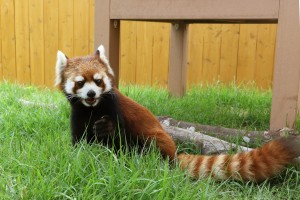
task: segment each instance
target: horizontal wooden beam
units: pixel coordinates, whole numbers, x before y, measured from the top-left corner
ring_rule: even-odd
[[[111,0],[110,15],[111,19],[124,19],[132,20],[136,19],[145,20],[192,20],[203,19],[212,20],[216,19],[241,20],[278,20],[279,0],[206,0]]]

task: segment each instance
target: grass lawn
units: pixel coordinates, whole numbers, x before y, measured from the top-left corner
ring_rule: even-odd
[[[300,199],[300,166],[292,167],[278,176],[260,184],[229,181],[218,182],[210,179],[192,180],[176,166],[170,167],[167,161],[163,161],[155,148],[150,149],[142,155],[134,152],[124,152],[117,156],[111,150],[99,145],[88,145],[83,142],[79,147],[73,148],[70,141],[69,112],[69,106],[62,94],[56,91],[42,90],[29,86],[21,86],[5,83],[0,83],[0,199],[274,199]],[[170,97],[165,90],[131,86],[129,87],[121,87],[121,91],[150,109],[157,115],[169,115],[175,119],[206,124],[237,128],[263,130],[268,129],[271,101],[271,92],[262,93],[252,89],[229,87],[213,86],[205,89],[197,88],[191,89],[185,97],[181,98]],[[56,105],[56,107],[42,107],[30,105],[24,106],[19,100],[21,99],[40,103]]]

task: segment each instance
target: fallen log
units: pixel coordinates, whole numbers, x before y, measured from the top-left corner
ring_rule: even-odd
[[[253,150],[250,148],[236,145],[217,138],[206,135],[198,132],[194,132],[190,130],[180,128],[172,126],[167,126],[163,124],[162,125],[163,127],[166,132],[170,134],[173,139],[177,142],[183,143],[192,141],[194,143],[198,143],[201,148],[201,153],[204,154],[214,154],[227,153],[228,151],[232,151],[243,152]]]
[[[296,131],[292,129],[287,128],[283,128],[276,131],[253,131],[234,129],[226,128],[222,127],[218,127],[206,125],[203,125],[192,123],[182,121],[178,121],[169,117],[161,116],[158,117],[158,119],[161,123],[168,126],[172,126],[184,129],[191,129],[198,132],[222,139],[228,141],[229,141],[236,138],[242,138],[244,143],[248,146],[257,146],[257,144],[260,144],[268,142],[273,139],[283,136],[287,135],[297,135]]]

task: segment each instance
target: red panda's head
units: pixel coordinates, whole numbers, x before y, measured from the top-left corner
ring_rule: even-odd
[[[101,95],[108,92],[112,90],[113,86],[113,80],[114,74],[105,55],[105,48],[101,44],[94,55],[82,57],[70,58],[66,57],[61,51],[57,51],[56,73],[56,85],[66,94],[69,99],[76,98],[84,105],[88,107],[95,106],[99,103]]]

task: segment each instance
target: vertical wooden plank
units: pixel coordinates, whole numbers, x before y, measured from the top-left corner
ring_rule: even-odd
[[[88,41],[89,35],[89,0],[76,0],[74,3],[74,56],[80,56],[85,55],[89,53],[89,39]]]
[[[299,11],[299,1],[291,0],[281,0],[280,5],[278,25],[277,33],[276,52],[274,77],[273,86],[272,108],[271,113],[271,123],[270,125],[272,131],[287,126],[292,128],[295,127],[295,123],[297,114],[297,108],[300,74],[300,40]]]
[[[256,62],[255,72],[254,79],[256,85],[263,89],[266,89],[271,88],[272,81],[273,77],[274,59],[275,51],[276,33],[276,29],[277,25],[275,24],[259,24],[258,27],[257,43]]]
[[[59,0],[59,49],[63,51],[68,57],[73,57],[74,55],[74,51],[73,53],[74,48],[73,43],[74,30],[73,23],[73,0]]]
[[[37,0],[29,0],[29,15],[30,37],[30,53],[31,75],[31,83],[37,85],[44,85],[45,80],[44,77],[44,38],[43,25],[44,21],[43,14],[43,1]]]
[[[153,51],[152,47],[153,43],[153,23],[149,22],[138,22],[137,25],[137,56],[136,83],[138,84],[147,85],[151,85],[152,77],[151,78],[152,70],[152,64]]]
[[[240,28],[239,53],[237,71],[237,83],[239,84],[248,82],[254,80],[254,75],[256,63],[256,57],[257,35],[257,24],[242,24],[241,23]]]
[[[16,65],[17,73],[16,71],[18,83],[19,82],[20,83],[30,84],[31,80],[30,63],[30,51],[29,18],[29,13],[28,0],[15,0],[15,20],[16,42]]]
[[[15,23],[14,0],[2,0],[1,9],[1,20],[2,42],[2,65],[3,75],[4,79],[11,81],[15,81],[16,80],[16,76],[15,49]]]
[[[220,75],[219,79],[221,82],[226,84],[231,83],[236,80],[236,74],[238,58],[239,40],[239,31],[240,25],[238,24],[222,24],[222,36],[221,47],[220,68]]]
[[[202,80],[203,72],[202,74],[203,66],[203,56],[204,36],[203,25],[201,24],[191,24],[190,26],[188,52],[188,61],[187,66],[188,70],[187,74],[187,83],[189,87],[200,83]]]
[[[170,32],[170,48],[169,75],[168,86],[169,90],[173,95],[177,96],[181,96],[185,93],[186,89],[187,77],[187,73],[188,51],[188,43],[189,29],[189,25],[187,24],[172,24]]]
[[[169,38],[170,32],[170,24],[166,23],[154,23],[153,26],[154,37],[153,40],[153,62],[152,81],[152,85],[157,85],[163,87],[167,87],[168,83],[169,58],[169,54],[170,36]]]
[[[119,69],[120,51],[120,20],[109,20],[109,38],[108,55],[110,60],[110,64],[114,72],[114,78],[115,76],[114,82],[115,80],[115,84],[118,88],[119,82]]]
[[[94,0],[90,0],[89,5],[89,54],[91,54],[95,52],[94,41],[94,23],[95,7],[94,2],[95,4]]]
[[[120,62],[120,80],[127,84],[132,84],[136,83],[136,78],[137,56],[137,22],[129,21],[121,21],[121,34],[120,39],[121,37],[120,50],[121,59]]]
[[[49,87],[53,87],[55,78],[55,65],[56,55],[58,48],[58,0],[44,0],[44,36],[45,59],[44,63],[45,69],[45,85]]]
[[[218,79],[219,74],[220,70],[220,57],[221,37],[221,24],[208,24],[204,25],[204,39],[203,60],[203,82],[209,83],[213,83],[217,81]]]

